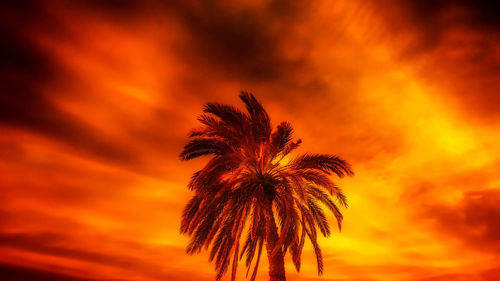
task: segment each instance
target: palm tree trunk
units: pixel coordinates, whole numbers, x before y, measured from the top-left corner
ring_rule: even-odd
[[[282,250],[280,248],[273,256],[272,253],[274,248],[278,241],[279,237],[277,232],[277,228],[273,215],[268,220],[266,231],[266,247],[269,263],[269,271],[270,281],[286,281],[284,263],[284,258]]]

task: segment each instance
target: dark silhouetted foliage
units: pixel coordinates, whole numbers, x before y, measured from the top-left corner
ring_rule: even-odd
[[[333,213],[337,221],[339,230],[343,218],[338,206],[347,206],[346,198],[339,187],[331,181],[330,176],[334,175],[340,177],[353,175],[350,165],[344,160],[336,156],[325,154],[305,154],[290,158],[290,153],[300,145],[301,140],[293,141],[293,129],[290,123],[282,122],[273,130],[267,113],[253,95],[244,91],[239,96],[246,106],[247,114],[232,106],[216,103],[207,103],[204,107],[202,115],[198,118],[202,126],[191,131],[190,136],[193,139],[186,144],[180,156],[183,161],[206,155],[213,156],[204,167],[192,176],[189,186],[195,193],[184,209],[182,217],[181,232],[191,236],[191,240],[187,248],[187,254],[199,253],[202,249],[210,249],[209,260],[215,262],[218,280],[226,273],[231,263],[232,280],[235,279],[238,261],[244,258],[248,276],[255,257],[251,281],[255,280],[262,251],[265,245],[270,265],[269,273],[271,280],[285,280],[284,259],[285,253],[290,253],[296,269],[300,270],[302,251],[306,237],[311,241],[316,255],[318,274],[323,273],[323,263],[321,251],[317,241],[318,231],[325,236],[330,236],[330,227],[323,206]]]

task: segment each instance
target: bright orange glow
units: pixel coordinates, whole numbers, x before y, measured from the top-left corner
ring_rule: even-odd
[[[274,124],[287,119],[303,142],[300,152],[339,154],[353,165],[356,176],[338,181],[349,201],[341,234],[335,231],[329,239],[320,239],[325,261],[325,275],[318,279],[311,245],[306,245],[300,275],[295,272],[289,257],[286,266],[288,280],[480,281],[500,279],[500,49],[500,24],[483,13],[486,7],[470,5],[463,1],[445,1],[444,7],[415,7],[412,1],[296,1],[288,6],[277,1],[239,1],[209,5],[190,0],[171,5],[153,1],[134,1],[119,7],[82,1],[52,1],[20,7],[13,4],[1,12],[3,29],[9,30],[4,37],[0,118],[0,275],[11,276],[52,276],[54,280],[188,280],[214,280],[215,274],[206,253],[190,256],[183,254],[189,238],[179,234],[181,212],[191,193],[186,187],[191,174],[206,161],[179,162],[178,156],[205,102],[215,101],[239,106],[238,91],[252,91],[268,111]],[[262,258],[258,280],[267,280],[267,260]]]

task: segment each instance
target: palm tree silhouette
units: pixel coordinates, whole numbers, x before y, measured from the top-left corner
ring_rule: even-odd
[[[318,231],[325,237],[330,235],[330,228],[322,206],[325,206],[334,214],[340,230],[343,217],[337,205],[347,206],[346,198],[338,186],[333,183],[329,176],[333,174],[339,177],[346,175],[352,176],[353,172],[349,164],[339,157],[325,154],[304,154],[291,158],[287,156],[300,145],[302,140],[292,141],[292,126],[287,122],[281,122],[273,131],[267,112],[251,93],[241,92],[240,99],[246,104],[247,114],[232,106],[216,103],[206,103],[202,114],[198,119],[202,126],[190,131],[191,140],[186,144],[180,156],[183,161],[206,155],[213,155],[205,167],[193,174],[188,187],[196,192],[185,208],[182,215],[181,232],[191,236],[191,240],[187,248],[187,254],[199,253],[204,247],[206,251],[210,247],[209,261],[215,260],[216,280],[220,280],[227,271],[232,261],[231,280],[235,280],[238,261],[244,258],[248,276],[254,257],[256,257],[250,280],[255,280],[262,251],[265,244],[269,263],[269,272],[270,280],[285,280],[284,255],[289,251],[297,271],[300,271],[301,255],[306,236],[312,243],[316,257],[318,274],[322,275],[323,269],[322,253],[317,242]]]

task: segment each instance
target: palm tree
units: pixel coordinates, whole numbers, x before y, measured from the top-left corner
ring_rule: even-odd
[[[322,253],[317,242],[318,230],[325,237],[330,235],[330,227],[323,209],[324,205],[334,214],[340,231],[342,218],[338,205],[347,206],[346,198],[338,186],[333,183],[329,176],[333,174],[339,177],[354,175],[350,165],[339,157],[326,154],[305,154],[290,158],[289,154],[300,145],[302,140],[292,141],[292,126],[287,122],[281,122],[273,131],[267,112],[251,93],[241,92],[240,99],[246,104],[247,114],[232,106],[216,103],[206,103],[202,114],[198,119],[203,125],[189,132],[192,139],[185,145],[180,157],[183,161],[206,155],[212,156],[204,168],[194,173],[188,186],[195,194],[185,207],[182,216],[181,233],[190,235],[191,239],[187,249],[187,254],[193,254],[210,248],[209,261],[215,260],[216,280],[220,280],[227,271],[231,262],[231,280],[235,280],[238,263],[245,256],[244,262],[247,268],[247,278],[255,257],[256,257],[251,276],[251,281],[255,280],[262,251],[265,246],[269,263],[269,272],[270,280],[285,280],[284,256],[289,251],[297,271],[300,271],[301,255],[306,237],[311,241],[316,256],[318,275],[323,273]]]

